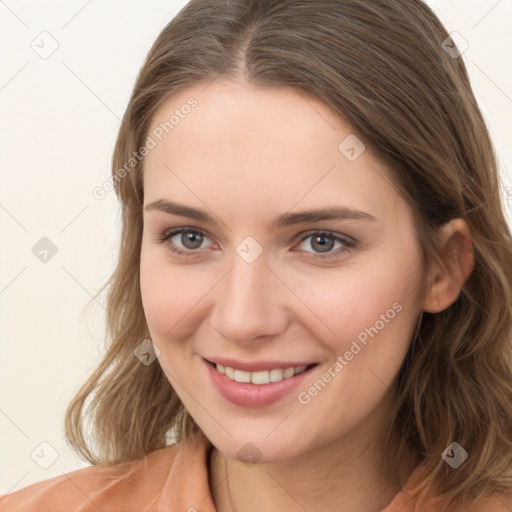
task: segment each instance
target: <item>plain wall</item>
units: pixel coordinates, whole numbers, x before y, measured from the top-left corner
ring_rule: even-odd
[[[112,272],[118,246],[119,212],[114,192],[99,200],[91,192],[109,178],[112,151],[120,122],[140,66],[158,33],[186,2],[155,0],[148,2],[112,0],[108,2],[63,1],[38,2],[21,0],[0,3],[0,30],[3,53],[0,76],[1,157],[0,215],[2,256],[0,278],[1,343],[0,348],[0,427],[1,437],[0,494],[88,465],[72,453],[64,439],[63,418],[66,405],[101,357],[104,347],[104,305],[100,300],[87,305]],[[450,31],[457,31],[470,44],[464,57],[499,156],[502,172],[503,192],[511,219],[512,203],[512,79],[510,66],[512,3],[506,0],[433,0],[429,2]]]

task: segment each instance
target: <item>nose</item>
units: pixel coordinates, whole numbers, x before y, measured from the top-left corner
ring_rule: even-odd
[[[237,254],[233,254],[232,267],[216,288],[215,304],[211,320],[212,327],[224,338],[238,344],[245,344],[250,343],[259,338],[275,337],[285,330],[288,320],[285,301],[287,296],[285,292],[285,286],[267,265],[267,261],[263,254],[250,264]]]

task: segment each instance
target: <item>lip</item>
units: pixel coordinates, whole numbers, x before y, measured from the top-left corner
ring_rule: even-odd
[[[317,363],[313,361],[304,362],[292,361],[287,362],[279,361],[270,361],[248,362],[237,361],[237,360],[226,358],[216,358],[212,359],[208,358],[204,358],[207,362],[214,363],[240,370],[251,372],[253,372],[276,369],[280,369],[284,370],[291,367],[308,366]]]
[[[248,383],[240,383],[230,379],[216,370],[215,365],[203,358],[206,369],[209,374],[212,384],[223,397],[232,404],[242,407],[256,409],[265,407],[274,403],[286,396],[299,386],[308,378],[318,365],[318,364],[293,377],[276,382],[260,385]],[[260,370],[263,364],[267,364],[266,370],[273,368],[278,368],[275,366],[269,367],[267,363],[259,363]],[[302,366],[298,364],[295,366]]]

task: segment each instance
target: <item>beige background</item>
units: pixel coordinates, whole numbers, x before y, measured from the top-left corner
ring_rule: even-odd
[[[149,3],[134,1],[89,2],[85,0],[40,2],[7,0],[0,3],[0,33],[4,50],[0,72],[0,102],[2,171],[0,189],[0,215],[2,258],[0,276],[1,339],[0,352],[0,494],[86,465],[73,454],[63,438],[62,419],[66,404],[101,356],[103,344],[103,304],[99,301],[86,309],[87,302],[109,276],[115,260],[119,220],[115,195],[110,191],[103,200],[94,199],[92,191],[109,177],[109,164],[118,127],[138,70],[155,37],[186,1],[154,0]],[[512,19],[512,3],[507,0],[431,0],[432,5],[450,31],[458,31],[470,45],[464,56],[478,97],[492,133],[502,166],[503,193],[508,202],[509,219],[512,205],[512,79],[509,61],[512,47],[508,22]],[[32,253],[33,246],[43,237],[48,237],[58,250],[45,264]],[[36,52],[49,51],[58,44],[56,51],[44,60]]]

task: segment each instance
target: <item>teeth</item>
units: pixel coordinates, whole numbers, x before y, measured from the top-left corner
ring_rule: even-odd
[[[275,382],[279,381],[283,379],[283,371],[280,369],[274,369],[269,371],[269,378],[270,382]]]
[[[238,382],[245,383],[250,383],[251,381],[251,373],[246,371],[239,370],[235,370],[234,373],[234,380]]]
[[[284,379],[293,377],[293,376],[303,372],[307,367],[307,365],[296,367],[290,367],[284,370],[278,369],[273,369],[269,371],[248,372],[217,364],[215,366],[217,370],[220,373],[225,375],[232,380],[242,383],[251,383],[261,385],[280,381]]]
[[[289,378],[293,376],[295,372],[294,368],[293,367],[291,368],[287,368],[283,373],[283,378]]]
[[[267,384],[270,382],[269,371],[260,371],[256,372],[252,372],[251,377],[251,382],[254,384]]]

